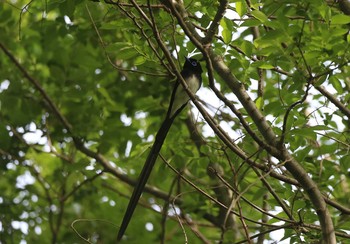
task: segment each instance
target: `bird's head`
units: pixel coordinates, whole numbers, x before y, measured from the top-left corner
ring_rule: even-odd
[[[186,59],[185,64],[184,62],[183,70],[189,70],[199,74],[201,74],[203,71],[199,62],[199,61],[193,58],[185,57]]]

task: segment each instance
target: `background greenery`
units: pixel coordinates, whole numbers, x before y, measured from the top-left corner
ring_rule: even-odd
[[[273,239],[277,241],[288,238],[291,243],[309,243],[323,239],[330,243],[334,236],[326,231],[334,227],[337,241],[345,243],[350,239],[349,110],[349,15],[348,1],[293,0],[279,1],[185,1],[174,6],[167,1],[71,1],[67,0],[43,1],[6,0],[0,3],[0,65],[0,243],[17,243],[24,240],[28,243],[81,243],[84,239],[94,243],[113,243],[133,186],[165,113],[172,86],[176,77],[175,67],[180,70],[186,54],[197,52],[196,58],[202,58],[204,84],[194,104],[199,108],[184,111],[171,128],[151,178],[127,231],[125,242],[136,243],[210,243],[216,241],[224,243],[262,242]]]

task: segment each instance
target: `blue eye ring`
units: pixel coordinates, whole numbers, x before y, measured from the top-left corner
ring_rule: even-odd
[[[194,61],[190,63],[194,66],[197,66],[197,62]]]

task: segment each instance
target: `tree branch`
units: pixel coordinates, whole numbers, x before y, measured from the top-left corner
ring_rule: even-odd
[[[329,92],[322,86],[315,86],[315,87],[320,93],[326,97],[337,107],[338,107],[341,112],[350,119],[350,109],[340,102],[334,95]]]

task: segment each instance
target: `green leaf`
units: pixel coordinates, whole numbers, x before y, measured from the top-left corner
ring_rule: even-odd
[[[262,97],[258,97],[255,102],[256,105],[258,109],[261,109],[263,106],[263,101]]]
[[[332,16],[331,20],[331,24],[337,25],[346,24],[350,23],[350,16],[341,14],[336,15]]]
[[[248,56],[251,56],[252,53],[254,48],[254,45],[249,41],[244,40],[240,46],[240,47],[244,53]]]
[[[290,131],[290,134],[293,135],[298,135],[303,137],[308,138],[312,140],[316,140],[316,136],[317,136],[313,128],[308,128],[309,127],[305,128],[297,128]]]
[[[251,27],[258,26],[262,23],[257,19],[246,19],[248,20],[244,20],[242,24],[239,26],[246,27]]]
[[[239,1],[235,2],[235,6],[237,14],[241,17],[245,15],[247,10],[245,1],[241,0],[243,1]]]
[[[220,24],[223,29],[222,32],[222,36],[224,40],[225,43],[230,43],[232,39],[232,34],[233,30],[232,21],[224,17],[223,19],[222,17]]]
[[[264,63],[264,64],[259,65],[258,67],[262,69],[272,69],[275,67],[273,65]]]
[[[138,66],[143,64],[148,60],[143,56],[140,56],[136,57],[136,58],[134,62],[135,65]]]
[[[132,47],[131,43],[127,42],[117,42],[112,44],[111,44],[106,47],[106,51],[111,52],[117,53],[122,50],[125,49],[133,48]]]
[[[258,61],[254,61],[256,62],[252,63],[252,67],[257,67],[263,69],[271,69],[275,67],[273,66],[270,64],[269,64],[262,60]]]
[[[268,22],[268,19],[266,15],[262,12],[258,10],[254,10],[250,12],[252,13],[251,14],[258,20],[262,23],[264,23]]]
[[[350,167],[350,155],[345,155],[343,156],[342,156],[339,162],[340,162],[340,166],[342,170],[340,171],[345,172],[347,172]]]

